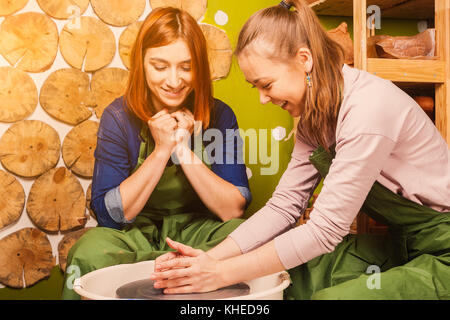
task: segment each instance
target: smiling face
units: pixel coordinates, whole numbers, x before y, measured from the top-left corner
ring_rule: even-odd
[[[269,102],[279,106],[290,113],[294,117],[298,117],[302,112],[305,98],[306,84],[305,82],[306,72],[310,68],[304,64],[308,62],[308,57],[303,55],[301,49],[297,56],[289,60],[282,61],[279,59],[271,59],[260,53],[264,51],[263,44],[257,43],[253,43],[238,56],[238,63],[247,81],[259,90],[261,104],[265,104]]]
[[[188,46],[184,40],[180,39],[168,45],[147,49],[144,59],[144,67],[147,84],[151,92],[151,97],[153,105],[157,112],[165,108],[171,113],[182,108],[186,99],[193,89],[192,85],[193,79],[193,74],[191,64],[191,55]]]

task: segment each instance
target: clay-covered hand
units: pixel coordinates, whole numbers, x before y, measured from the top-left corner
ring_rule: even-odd
[[[167,150],[171,154],[176,146],[175,134],[178,124],[176,120],[168,113],[167,109],[164,109],[154,115],[148,122],[149,129],[155,142],[155,149],[162,149]]]
[[[175,249],[180,256],[179,257],[169,256],[171,259],[164,258],[164,261],[159,261],[157,265],[158,267],[149,279],[155,280],[154,287],[164,289],[164,294],[175,294],[196,293],[213,291],[224,286],[225,286],[223,279],[219,270],[220,261],[214,259],[202,250],[196,249],[167,238],[167,242],[171,248]]]

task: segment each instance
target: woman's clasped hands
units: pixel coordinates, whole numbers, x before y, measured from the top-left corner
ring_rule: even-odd
[[[171,248],[177,250],[174,252],[170,252],[160,256],[155,261],[155,266],[154,273],[151,274],[150,279],[155,281],[154,288],[163,289],[165,294],[175,294],[196,293],[213,291],[226,285],[221,272],[219,261],[211,257],[205,252],[199,249],[195,249],[191,247],[172,240],[170,238],[166,238],[167,243]]]
[[[163,150],[171,154],[175,152],[178,158],[185,158],[189,153],[190,149],[188,143],[191,136],[194,131],[195,125],[195,120],[191,111],[185,108],[179,110],[171,113],[165,108],[154,115],[148,122],[149,129],[155,142],[155,149]]]

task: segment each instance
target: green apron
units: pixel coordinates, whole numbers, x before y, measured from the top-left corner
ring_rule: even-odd
[[[77,299],[81,297],[71,289],[76,272],[76,276],[81,276],[92,271],[114,265],[137,262],[156,259],[159,255],[172,251],[165,241],[166,237],[205,251],[222,242],[244,219],[234,219],[223,222],[205,207],[186,177],[181,167],[169,161],[158,183],[141,212],[133,223],[120,230],[102,227],[96,227],[86,232],[74,245],[69,252],[67,260],[67,270],[73,273],[66,272],[62,299]],[[140,134],[143,141],[140,146],[138,162],[133,172],[137,170],[154,149],[154,142],[147,126],[143,126]]]
[[[347,235],[333,252],[317,257],[304,264],[289,270],[292,282],[285,292],[285,298],[292,299],[450,299],[450,213],[441,213],[416,203],[394,193],[375,181],[361,209],[375,220],[390,227],[387,235]],[[334,156],[334,151],[330,154],[320,147],[308,158],[324,178],[327,174]]]

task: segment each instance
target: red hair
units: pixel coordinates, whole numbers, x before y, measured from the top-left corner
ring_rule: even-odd
[[[168,45],[179,39],[185,40],[190,52],[193,76],[193,91],[186,99],[193,102],[193,113],[196,121],[201,121],[204,129],[209,126],[212,102],[212,83],[208,60],[206,41],[204,35],[196,21],[186,12],[177,8],[167,7],[154,9],[145,20],[139,32],[131,53],[131,62],[130,73],[125,94],[125,100],[127,105],[136,115],[139,118],[146,123],[156,112],[151,101],[151,93],[146,81],[144,66],[144,57],[147,49]]]

